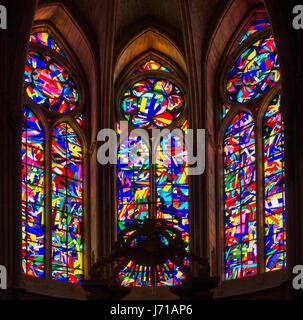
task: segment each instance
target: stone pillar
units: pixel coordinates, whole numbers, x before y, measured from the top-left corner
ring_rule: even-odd
[[[37,4],[37,0],[19,0],[7,1],[0,3],[7,7],[8,19],[8,23],[7,30],[0,30],[0,116],[1,120],[0,131],[1,135],[0,144],[1,155],[0,160],[0,238],[0,263],[7,268],[8,280],[7,284],[9,288],[14,288],[18,286],[18,277],[21,273],[21,176],[21,141],[22,113],[23,78],[27,46],[35,9]]]
[[[294,29],[292,23],[294,17],[293,8],[300,1],[287,1],[265,0],[267,8],[272,22],[272,26],[277,45],[281,69],[282,95],[281,108],[285,123],[285,164],[286,186],[286,212],[287,216],[286,220],[287,236],[287,262],[289,277],[291,281],[293,279],[292,270],[294,265],[303,264],[303,249],[302,245],[303,241],[303,186],[302,182],[303,176],[302,156],[303,134],[302,120],[303,118],[303,65],[302,61],[303,47],[303,31]]]

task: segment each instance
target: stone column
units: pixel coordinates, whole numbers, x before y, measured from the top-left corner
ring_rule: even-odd
[[[0,30],[0,117],[1,121],[0,130],[1,135],[0,144],[1,155],[0,160],[0,259],[0,263],[7,268],[8,280],[7,284],[9,289],[18,287],[18,277],[21,273],[21,172],[21,141],[22,115],[23,78],[27,46],[35,9],[38,1],[36,0],[20,0],[8,1],[1,2],[7,8],[8,18],[7,30]]]

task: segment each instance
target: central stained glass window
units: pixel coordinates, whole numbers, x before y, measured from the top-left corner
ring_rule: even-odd
[[[189,248],[189,221],[187,159],[187,154],[183,138],[171,133],[160,141],[155,150],[157,163],[151,164],[152,128],[180,128],[183,133],[187,130],[187,120],[178,121],[184,111],[185,103],[182,91],[172,81],[162,78],[147,78],[134,83],[123,92],[120,102],[120,112],[129,124],[129,128],[145,128],[150,136],[149,141],[143,141],[141,137],[132,135],[125,140],[120,142],[120,146],[118,150],[118,233],[136,221],[143,221],[147,218],[165,219],[174,227],[181,231],[184,240]],[[123,286],[171,286],[181,284],[185,277],[184,273],[175,265],[168,260],[162,265],[157,267],[157,275],[151,275],[149,269],[144,266],[137,265],[132,261],[119,273],[120,280]],[[170,72],[155,61],[149,61],[141,66],[140,73],[156,70],[164,72]],[[118,134],[121,135],[121,129],[118,123]],[[188,265],[187,261],[183,262]]]

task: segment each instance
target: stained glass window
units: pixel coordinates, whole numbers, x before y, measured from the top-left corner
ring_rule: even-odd
[[[149,182],[150,176],[149,153],[149,149],[145,142],[138,137],[134,136],[130,136],[127,140],[122,143],[119,149],[118,156],[118,177],[119,189],[118,200],[119,206],[118,211],[119,231],[123,230],[128,223],[131,223],[134,219],[143,220],[147,217],[149,211],[148,206],[150,195],[150,187]]]
[[[169,220],[172,225],[182,232],[184,242],[189,243],[188,200],[187,154],[182,139],[174,135],[170,135],[159,144],[157,149],[156,180],[157,195],[156,202],[156,218]],[[132,224],[134,220],[141,221],[152,216],[152,207],[155,204],[151,201],[150,156],[148,145],[141,138],[134,136],[130,136],[127,140],[122,143],[119,149],[118,156],[118,232],[120,232]],[[151,286],[152,282],[151,277],[147,275],[151,272],[142,266],[137,266],[131,261],[120,273],[121,284],[127,286]],[[159,270],[159,277],[156,284],[159,286],[168,285],[168,286],[180,284],[185,277],[182,271],[170,261],[167,260],[163,268],[168,268],[173,270],[174,276],[170,278]],[[141,271],[135,278],[129,276],[130,271],[135,268]]]
[[[165,219],[171,222],[171,224],[181,232],[183,239],[189,249],[189,210],[188,197],[189,193],[187,165],[187,152],[184,143],[183,138],[172,134],[164,137],[158,146],[156,157],[156,186],[157,190],[156,207],[157,213],[156,215],[158,219]],[[174,266],[176,274],[174,278],[165,280],[164,285],[179,285],[185,276],[176,266]]]
[[[180,126],[180,128],[184,133],[188,133],[188,120],[185,120]]]
[[[269,17],[257,17],[253,23],[247,30],[241,39],[240,42],[241,43],[251,36],[252,35],[261,30],[269,26],[270,26],[270,22],[268,18]]]
[[[124,118],[137,127],[153,129],[151,128],[162,128],[169,125],[180,116],[183,110],[184,104],[183,96],[179,88],[177,87],[170,81],[162,79],[147,79],[135,83],[124,92],[121,101],[121,110]]]
[[[35,103],[43,105],[46,109],[60,113],[66,113],[75,109],[78,103],[79,99],[78,91],[75,83],[65,68],[50,57],[34,51],[29,51],[27,55],[27,60],[26,64],[24,81],[27,94]]]
[[[156,148],[155,163],[151,163],[152,156],[150,150],[153,140],[151,136],[151,131],[147,131],[150,135],[149,141],[142,141],[141,137],[131,136],[120,144],[118,155],[118,230],[119,233],[135,221],[142,221],[146,218],[164,219],[181,232],[183,239],[189,249],[189,220],[187,160],[187,152],[183,141],[184,137],[171,134],[162,139]],[[171,81],[161,78],[147,78],[134,83],[123,92],[120,102],[120,109],[123,116],[128,122],[136,127],[149,129],[162,128],[173,125],[183,112],[185,104],[182,91]],[[136,265],[134,261],[130,261],[119,274],[122,285],[127,286],[171,286],[181,284],[186,275],[168,258],[162,265],[156,267],[156,274],[151,274],[151,270],[147,266]],[[151,60],[141,66],[135,74],[154,70],[171,72],[156,62]],[[188,123],[185,119],[179,127],[185,133],[188,128]],[[118,135],[122,132],[118,124]],[[189,266],[188,261],[184,261],[185,265]]]
[[[157,61],[150,59],[150,60],[140,66],[134,73],[134,75],[135,75],[142,72],[147,71],[153,71],[157,70],[162,71],[169,72],[169,70],[159,63]]]
[[[135,220],[139,221],[143,221],[146,217],[150,217],[150,174],[149,151],[149,147],[140,137],[134,136],[130,136],[126,141],[122,142],[118,151],[118,232],[120,232],[132,224]],[[150,285],[150,279],[144,279],[143,275],[133,278],[129,274],[133,267],[140,268],[140,266],[135,266],[133,261],[131,262],[121,271],[120,276],[121,284],[125,286],[143,286]],[[143,271],[148,273],[148,270],[141,270],[141,275]]]
[[[239,113],[232,122],[226,132],[224,143],[224,167],[225,201],[225,250],[226,272],[226,279],[233,279],[250,276],[256,274],[257,270],[257,249],[256,238],[257,234],[256,223],[256,166],[254,122],[251,116],[245,113]]]
[[[224,105],[222,107],[222,121],[224,119],[227,114],[230,110],[230,106]]]
[[[267,90],[275,85],[280,80],[280,75],[278,57],[274,38],[272,36],[266,37],[254,43],[243,51],[230,71],[227,81],[227,90],[229,99],[234,102],[244,103],[251,100],[259,97]]]
[[[39,32],[31,34],[30,38],[30,42],[34,43],[38,43],[48,47],[51,49],[64,56],[63,52],[54,40],[49,34],[48,32]]]
[[[83,125],[83,115],[82,114],[80,115],[76,118],[76,120],[80,127],[84,126]]]
[[[25,274],[37,277],[43,277],[45,270],[44,266],[45,224],[44,210],[45,200],[45,180],[44,133],[41,125],[38,119],[31,110],[26,107],[24,110],[24,123],[22,133],[22,259],[23,271]]]
[[[283,269],[286,265],[285,195],[284,150],[284,126],[280,109],[280,94],[274,96],[277,91],[274,87],[279,85],[280,75],[278,57],[274,38],[261,31],[259,41],[254,37],[249,45],[249,38],[270,25],[268,17],[260,17],[245,31],[245,35],[240,44],[241,53],[227,75],[225,84],[227,96],[221,97],[224,103],[221,115],[222,123],[226,126],[224,118],[228,112],[234,114],[234,118],[225,131],[223,146],[224,152],[224,193],[225,239],[224,243],[225,253],[225,280],[231,280],[255,275],[259,272],[266,272]],[[263,135],[255,136],[255,126],[263,129]],[[264,98],[273,100],[264,111]],[[256,152],[256,146],[263,144],[263,153]],[[263,181],[256,178],[257,174],[261,178],[263,173]],[[257,247],[265,255],[257,253]],[[260,123],[255,123],[257,118]]]
[[[73,78],[62,63],[55,61],[57,52],[63,56],[59,61],[64,61],[65,56],[53,38],[46,32],[36,32],[31,35],[24,76],[24,90],[25,100],[29,107],[24,109],[24,122],[22,139],[23,183],[22,199],[23,253],[23,270],[25,274],[43,278],[48,273],[52,279],[76,283],[80,283],[83,273],[83,160],[82,147],[79,137],[70,124],[76,120],[81,127],[83,123],[82,114],[73,115],[80,101],[78,88]],[[44,119],[47,127],[45,136],[38,119],[32,110],[38,110]],[[53,127],[52,122],[54,114],[59,121],[61,116],[63,122]],[[48,256],[44,247],[47,243],[47,238],[52,249]],[[52,189],[45,188],[44,181],[50,181]],[[50,266],[43,264],[46,259],[52,262]],[[45,212],[49,212],[49,216],[45,218]],[[50,149],[50,154],[43,152]],[[46,162],[50,167],[45,167]]]
[[[273,99],[264,116],[264,128],[263,132],[264,150],[264,173],[265,221],[265,251],[266,263],[265,267],[266,271],[271,271],[285,268],[286,262],[286,245],[285,222],[285,192],[284,153],[284,127],[281,113],[280,112],[280,94]]]
[[[81,144],[77,135],[69,124],[63,123],[55,127],[52,138],[52,215],[53,219],[52,244],[52,275],[53,279],[74,282],[79,282],[83,273],[83,263],[82,259],[83,251],[82,226],[83,218],[83,198],[82,185],[83,181],[82,172],[82,151]]]

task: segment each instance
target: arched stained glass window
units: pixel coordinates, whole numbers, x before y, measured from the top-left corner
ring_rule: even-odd
[[[23,270],[26,274],[37,277],[43,277],[45,272],[44,263],[45,241],[45,219],[44,215],[45,195],[45,161],[44,132],[38,119],[30,109],[24,107],[24,120],[22,136],[22,260]]]
[[[254,122],[252,117],[246,113],[240,113],[234,119],[226,132],[224,143],[224,174],[225,196],[225,247],[226,279],[233,279],[257,273],[257,249],[256,238],[257,234],[256,221],[256,166]]]
[[[220,118],[226,130],[223,139],[224,187],[224,264],[225,280],[231,280],[255,275],[259,273],[285,269],[286,263],[285,197],[284,168],[284,131],[280,105],[279,83],[280,77],[279,64],[275,41],[272,35],[268,18],[262,15],[244,30],[244,36],[237,51],[241,54],[235,59],[230,56],[231,65],[227,65],[224,80],[225,94],[221,97],[223,106]],[[263,145],[263,150],[256,148]]]
[[[280,109],[280,93],[272,101],[266,111],[264,118],[263,138],[264,140],[264,173],[265,229],[265,249],[266,263],[265,267],[266,271],[271,271],[285,268],[286,262],[286,245],[285,222],[285,188],[284,157],[284,126]]]
[[[77,135],[68,123],[62,123],[54,128],[52,139],[52,236],[52,277],[56,280],[63,280],[73,282],[79,282],[83,273],[83,237],[82,233],[83,215],[83,195],[82,188],[83,178],[82,149],[80,141]]]
[[[172,81],[165,78],[163,72],[171,72],[152,60],[149,61],[141,66],[139,73],[147,72],[147,78],[133,83],[124,90],[121,96],[119,108],[123,120],[127,120],[129,124],[129,129],[136,128],[144,128],[149,136],[149,141],[143,141],[141,137],[130,135],[125,141],[121,141],[118,151],[118,232],[122,231],[136,221],[140,222],[147,218],[164,219],[181,232],[183,239],[189,248],[189,213],[188,196],[187,153],[183,141],[187,126],[187,120],[180,121],[181,116],[184,112],[185,104],[183,93]],[[154,269],[128,261],[119,275],[123,286],[171,286],[180,284],[185,278],[185,274],[172,261],[168,259]],[[152,151],[151,146],[153,146],[152,129],[173,128],[180,128],[181,135],[170,134],[160,140],[155,150],[156,163],[152,163]],[[159,76],[152,78],[148,77],[148,71],[160,71]],[[121,135],[122,128],[118,125],[118,134]]]
[[[64,66],[70,64],[62,50],[52,36],[45,30],[35,32],[31,35],[24,76],[25,121],[22,138],[23,180],[23,213],[22,217],[23,227],[23,270],[26,275],[30,275],[75,283],[80,283],[83,273],[83,155],[82,142],[74,128],[83,126],[83,111],[80,102],[80,90],[69,70]],[[43,121],[46,131],[42,131],[40,121]],[[40,120],[35,114],[39,115]]]

